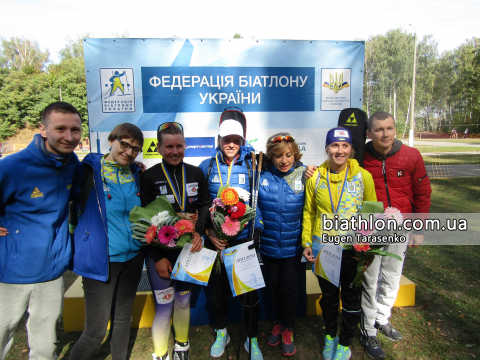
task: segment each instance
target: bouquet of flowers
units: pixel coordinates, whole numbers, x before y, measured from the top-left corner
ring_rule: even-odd
[[[219,239],[228,241],[233,240],[237,237],[251,219],[255,216],[255,212],[248,204],[250,193],[247,191],[238,187],[220,187],[217,196],[213,201],[213,205],[210,209],[211,217],[218,240]]]
[[[214,227],[217,238],[226,241],[234,240],[241,232],[251,219],[255,216],[255,212],[248,204],[250,197],[250,193],[242,188],[236,187],[220,187],[216,197],[213,201],[213,205],[210,209],[210,214]],[[217,258],[216,267],[217,274],[220,270],[220,262]]]
[[[179,249],[183,248],[185,244],[192,242],[192,235],[195,230],[194,223],[186,219],[182,219],[176,214],[168,200],[162,195],[145,207],[135,207],[130,211],[129,219],[132,223],[131,228],[133,232],[132,238],[139,240],[144,244],[154,245],[166,249]]]
[[[355,243],[353,247],[356,254],[356,259],[358,260],[357,267],[357,273],[354,279],[354,284],[357,288],[362,285],[364,274],[368,267],[372,262],[375,255],[385,256],[389,256],[401,261],[401,257],[395,254],[381,250],[384,245]],[[385,209],[384,213],[379,213],[375,214],[375,218],[385,220],[392,219],[396,221],[398,225],[401,225],[403,220],[403,216],[399,210],[393,207],[389,207]],[[370,222],[367,226],[360,226],[358,232],[364,236],[369,236],[378,232]]]

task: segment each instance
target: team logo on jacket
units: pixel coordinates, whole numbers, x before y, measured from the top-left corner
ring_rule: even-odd
[[[166,195],[168,193],[166,185],[161,185],[160,188],[160,194],[162,195]]]
[[[36,187],[33,191],[31,195],[31,198],[37,198],[44,197],[43,192],[39,191],[40,190]]]
[[[269,184],[267,180],[268,179],[264,179],[261,185],[265,186],[269,186]]]
[[[212,180],[212,183],[219,183],[220,181],[218,176],[216,174]]]
[[[198,182],[194,182],[196,183],[188,183],[186,184],[187,190],[187,196],[194,196],[198,194]]]
[[[404,177],[405,175],[404,171],[403,170],[399,170],[398,172],[397,170],[397,177]]]
[[[245,174],[239,174],[239,184],[245,184]]]

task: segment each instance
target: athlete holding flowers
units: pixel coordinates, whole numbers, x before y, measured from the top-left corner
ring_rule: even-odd
[[[250,152],[254,148],[244,146],[244,131],[239,121],[229,119],[222,122],[218,132],[218,146],[211,158],[203,161],[200,166],[207,180],[212,200],[216,198],[220,186],[238,187],[251,193],[250,182],[250,177],[252,165]],[[210,278],[214,287],[211,299],[215,311],[216,327],[216,340],[212,346],[210,354],[213,358],[220,357],[224,352],[224,348],[231,341],[226,329],[228,310],[228,298],[232,294],[225,267],[222,263],[220,272],[213,271]],[[258,360],[264,359],[257,343],[258,320],[260,313],[259,299],[256,291],[250,291],[246,297],[245,314],[245,319],[247,330],[247,336],[251,338],[252,352],[252,359]],[[217,251],[222,251],[228,246],[238,245],[251,239],[251,228],[248,224],[235,240],[227,241],[218,239],[213,229],[209,230],[209,238]],[[255,229],[255,236],[258,241],[261,230]],[[248,337],[244,347],[248,353],[249,343]]]
[[[205,234],[208,221],[211,202],[206,180],[201,170],[197,167],[183,162],[185,154],[185,142],[182,124],[175,122],[167,122],[159,126],[157,131],[158,149],[163,158],[161,163],[156,165],[143,173],[141,180],[141,195],[142,205],[146,206],[160,196],[165,195],[179,216],[195,224],[192,243],[192,253],[201,250],[202,246],[201,235]],[[156,302],[156,313],[152,328],[152,335],[155,352],[153,356],[153,360],[165,360],[170,359],[168,352],[168,341],[170,333],[170,326],[173,309],[173,324],[175,331],[175,341],[173,359],[184,360],[189,360],[189,347],[188,336],[190,320],[190,300],[193,284],[170,279],[172,268],[181,250],[177,249],[168,250],[153,246],[149,246],[148,250],[147,271]],[[159,234],[162,239],[166,238],[167,234]]]
[[[348,129],[338,127],[329,130],[326,137],[326,153],[328,158],[306,182],[305,201],[303,213],[303,227],[302,244],[304,248],[304,256],[311,263],[315,262],[312,249],[312,244],[315,239],[319,240],[323,233],[321,217],[324,213],[330,216],[335,214],[342,218],[349,219],[359,213],[362,207],[363,201],[376,201],[375,187],[371,174],[359,166],[357,161],[353,159],[352,138]],[[350,358],[351,354],[349,347],[361,317],[361,287],[354,286],[353,282],[357,272],[357,261],[354,257],[356,253],[350,248],[345,246],[342,253],[340,274],[342,309],[342,324],[339,338],[337,334],[337,325],[339,294],[339,288],[324,278],[318,276],[318,281],[322,291],[322,296],[320,303],[325,324],[325,347],[323,351],[323,359],[328,360],[345,360]]]

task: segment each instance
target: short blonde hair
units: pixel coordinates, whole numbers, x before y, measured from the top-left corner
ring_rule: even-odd
[[[294,157],[296,162],[300,160],[303,155],[300,151],[299,147],[295,140],[291,142],[282,141],[278,143],[271,142],[271,139],[277,136],[293,136],[286,132],[281,132],[273,135],[269,137],[266,146],[266,156],[269,162],[275,154],[276,155],[283,154],[289,146],[292,153],[293,151]]]

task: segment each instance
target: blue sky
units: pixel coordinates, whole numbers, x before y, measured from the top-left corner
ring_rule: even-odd
[[[370,36],[384,33],[390,29],[401,28],[410,32],[415,32],[408,24],[413,24],[420,37],[431,33],[437,42],[440,52],[453,49],[474,36],[480,37],[480,1],[468,0],[406,0],[393,2],[382,0],[365,1],[355,0],[332,1],[316,0],[275,1],[255,0],[211,0],[207,1],[189,0],[164,1],[88,0],[0,0],[0,37],[22,36],[38,41],[42,49],[49,49],[53,61],[58,61],[58,52],[66,43],[68,36],[74,39],[88,32],[95,37],[112,37],[114,33],[128,33],[131,38],[162,38],[174,35],[184,38],[232,38],[235,33],[239,33],[245,38],[268,39],[335,40],[351,40],[366,39]]]

